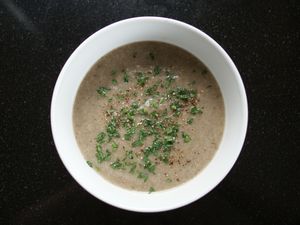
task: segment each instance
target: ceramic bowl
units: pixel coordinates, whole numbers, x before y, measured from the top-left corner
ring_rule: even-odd
[[[248,118],[247,100],[244,87],[239,73],[233,62],[224,50],[210,37],[198,29],[185,23],[171,19],[156,17],[137,17],[114,23],[98,31],[85,40],[72,54],[65,64],[58,77],[53,94],[51,106],[51,123],[53,136],[58,153],[66,168],[73,177],[84,189],[97,198],[111,205],[128,210],[142,212],[154,212],[170,210],[186,205],[202,197],[214,188],[228,173],[236,161],[241,151],[246,133]],[[126,44],[140,41],[157,41],[169,43],[183,48],[201,60],[210,70],[219,84],[224,99],[225,109],[225,124],[223,137],[215,155],[206,167],[195,177],[182,185],[169,189],[151,193],[128,190],[112,184],[88,166],[77,144],[74,133],[72,119],[73,107],[76,95],[81,82],[89,70],[96,62],[100,58],[112,50]]]

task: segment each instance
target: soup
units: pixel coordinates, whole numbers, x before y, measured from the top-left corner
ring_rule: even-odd
[[[148,41],[134,43],[119,47],[99,59],[86,75],[79,88],[74,105],[73,114],[73,125],[77,142],[89,166],[93,168],[109,181],[127,189],[152,192],[174,187],[191,179],[205,167],[213,157],[217,150],[223,134],[225,113],[222,95],[216,81],[210,72],[201,61],[183,49],[166,43]]]

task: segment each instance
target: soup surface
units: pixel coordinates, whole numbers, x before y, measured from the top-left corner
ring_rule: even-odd
[[[195,57],[183,49],[165,43],[148,41],[134,43],[120,47],[110,52],[96,62],[87,74],[81,84],[76,97],[73,112],[73,123],[77,142],[88,164],[108,180],[124,188],[150,192],[174,187],[192,178],[202,170],[214,156],[222,137],[224,126],[224,108],[223,99],[218,85],[209,70]]]

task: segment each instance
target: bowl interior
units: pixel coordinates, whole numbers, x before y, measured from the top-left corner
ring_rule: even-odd
[[[63,67],[56,84],[53,95],[51,109],[51,123],[54,140],[59,154],[64,164],[70,173],[78,183],[94,196],[112,205],[129,210],[145,212],[152,212],[170,210],[187,204],[203,196],[218,184],[227,174],[236,160],[241,150],[246,133],[247,123],[247,102],[244,87],[237,69],[229,57],[219,45],[204,33],[189,25],[173,20],[154,17],[141,17],[121,21],[104,28],[92,35],[77,48]],[[88,167],[75,140],[72,121],[73,106],[78,88],[85,75],[98,59],[117,47],[134,42],[148,40],[165,42],[176,45],[188,51],[200,59],[210,70],[219,84],[224,99],[225,109],[225,123],[224,134],[218,150],[213,159],[204,170],[191,180],[177,187],[149,194],[144,192],[130,191],[114,185],[100,176],[92,169]]]

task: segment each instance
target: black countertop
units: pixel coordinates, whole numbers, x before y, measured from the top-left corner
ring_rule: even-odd
[[[0,113],[0,224],[178,224],[295,224],[300,221],[300,205],[299,98],[299,45],[299,18],[300,6],[299,1],[263,1],[259,0],[247,1],[242,0],[214,1],[152,1],[148,0],[112,1],[18,1],[1,0],[0,5],[0,104],[1,108]],[[239,159],[227,177],[212,191],[201,199],[185,207],[167,212],[152,214],[133,213],[112,207],[94,198],[76,183],[64,167],[56,151],[51,134],[49,113],[52,93],[58,74],[69,56],[80,43],[94,32],[111,23],[122,19],[143,15],[151,15],[169,17],[186,22],[204,31],[218,42],[232,58],[239,70],[245,85],[249,104],[249,125],[246,140]]]

